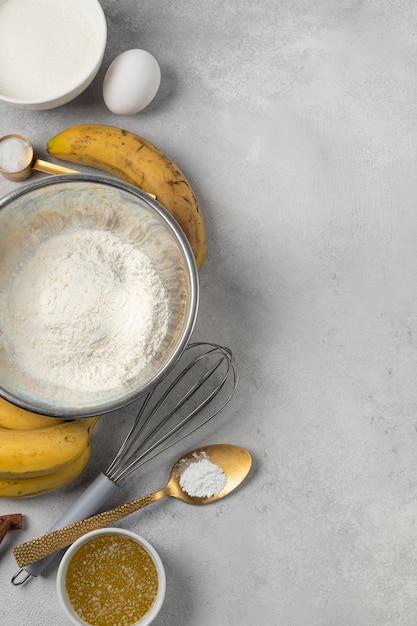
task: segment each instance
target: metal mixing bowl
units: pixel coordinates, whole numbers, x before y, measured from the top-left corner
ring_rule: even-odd
[[[6,324],[0,317],[0,395],[18,406],[40,414],[71,418],[103,414],[120,408],[146,393],[164,378],[180,357],[190,338],[197,316],[199,293],[198,274],[193,254],[182,230],[166,210],[155,200],[137,188],[111,177],[91,174],[72,174],[41,178],[0,199],[0,296],[7,304],[7,296],[22,267],[29,263],[40,246],[66,232],[107,231],[128,242],[150,259],[167,292],[169,306],[168,329],[160,346],[149,363],[137,371],[133,371],[123,385],[108,389],[80,390],[54,381],[52,372],[45,377],[27,367],[18,356],[13,341],[13,321]],[[26,305],[30,314],[39,315],[39,305],[28,297]],[[36,350],[35,340],[31,349]],[[47,271],[40,266],[39,272]]]

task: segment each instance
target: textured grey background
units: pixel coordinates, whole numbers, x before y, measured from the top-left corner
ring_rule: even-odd
[[[195,443],[230,442],[246,446],[254,456],[254,471],[244,488],[223,502],[200,510],[169,499],[126,519],[121,525],[137,530],[157,547],[167,568],[167,599],[154,626],[414,626],[417,622],[417,413],[417,279],[416,141],[417,123],[417,14],[413,0],[299,0],[138,2],[102,0],[109,27],[109,41],[102,69],[91,87],[74,102],[50,112],[24,112],[0,104],[0,133],[22,132],[32,139],[39,157],[46,158],[46,141],[64,127],[85,122],[116,124],[142,135],[166,151],[186,173],[201,203],[208,231],[208,256],[201,273],[201,306],[195,337],[231,346],[240,368],[241,382],[238,394],[221,419],[195,438]],[[7,536],[0,548],[0,622],[14,626],[54,626],[65,623],[54,594],[55,569],[18,590],[8,582],[16,568],[11,553],[14,544],[44,532],[99,470],[104,469],[133,413],[131,408],[101,421],[94,435],[92,460],[85,473],[72,485],[54,494],[20,502],[0,501],[0,514],[19,511],[25,514],[25,531]],[[102,103],[101,86],[105,70],[115,55],[133,46],[150,50],[162,67],[162,87],[150,107],[133,118],[117,118]],[[120,501],[160,488],[177,453],[172,451],[124,485]],[[15,188],[16,184],[0,182],[1,195]]]

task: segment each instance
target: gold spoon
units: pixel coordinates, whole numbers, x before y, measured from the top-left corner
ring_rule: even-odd
[[[121,505],[109,510],[85,519],[19,545],[13,550],[16,561],[21,568],[52,554],[61,549],[66,547],[86,533],[99,528],[103,528],[128,515],[150,504],[167,496],[175,497],[189,504],[201,505],[211,503],[225,496],[238,487],[248,474],[252,464],[251,456],[247,450],[238,446],[226,444],[217,444],[198,449],[190,452],[177,461],[172,468],[168,482],[164,488],[151,494]],[[209,497],[198,497],[189,495],[180,485],[181,471],[191,463],[204,458],[204,453],[211,462],[222,469],[226,477],[226,484],[220,492]]]
[[[7,150],[7,141],[12,140],[15,146],[18,141],[22,154],[22,162],[18,164],[18,169],[11,170],[0,168],[0,173],[7,179],[16,182],[22,181],[28,179],[31,175],[33,170],[51,174],[56,174],[77,173],[76,170],[65,167],[34,158],[34,151],[31,142],[24,136],[16,134],[9,134],[0,138],[0,144],[3,143],[3,150]]]
[[[70,174],[79,173],[78,170],[59,165],[40,159],[35,159],[33,146],[27,138],[18,134],[8,134],[0,138],[0,150],[7,150],[6,141],[11,140],[19,142],[23,157],[22,162],[18,164],[18,169],[5,169],[0,166],[0,174],[5,178],[14,182],[20,182],[29,178],[34,170],[53,175],[64,174]],[[144,192],[152,198],[157,199],[156,195],[148,192]],[[3,148],[1,145],[3,142]]]

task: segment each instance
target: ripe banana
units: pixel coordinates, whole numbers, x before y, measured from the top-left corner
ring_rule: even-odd
[[[195,196],[188,181],[175,163],[164,153],[148,141],[134,133],[115,127],[96,124],[87,124],[70,127],[48,141],[48,152],[53,157],[67,161],[104,170],[145,191],[156,196],[159,202],[171,213],[183,230],[192,248],[198,268],[202,266],[206,251],[206,234],[203,218]]]
[[[89,444],[80,456],[74,462],[55,472],[40,476],[24,478],[0,478],[0,498],[19,498],[30,497],[53,491],[70,483],[83,471],[90,457],[91,450]]]
[[[28,478],[52,473],[64,468],[78,459],[89,445],[91,432],[99,418],[93,417],[69,421],[46,428],[34,430],[12,430],[0,428],[0,478]]]
[[[64,422],[64,419],[45,416],[34,413],[18,407],[2,398],[0,398],[0,428],[3,428],[15,430],[32,430],[41,429],[56,425]]]

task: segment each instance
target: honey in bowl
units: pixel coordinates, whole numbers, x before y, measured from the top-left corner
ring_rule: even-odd
[[[130,626],[148,624],[153,620],[162,603],[165,587],[165,579],[161,572],[162,564],[157,562],[159,557],[150,553],[153,549],[143,540],[129,532],[116,529],[112,532],[108,529],[104,531],[94,531],[77,542],[63,564],[64,572],[58,575],[61,580],[61,597],[74,623],[87,624],[93,626]]]

